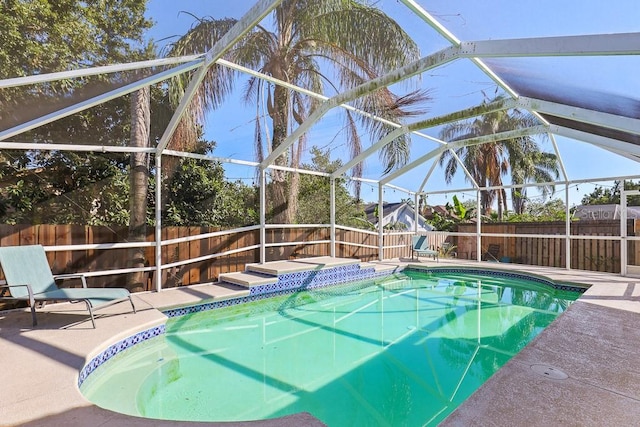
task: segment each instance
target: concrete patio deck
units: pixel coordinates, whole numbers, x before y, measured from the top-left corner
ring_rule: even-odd
[[[577,426],[636,425],[640,415],[640,315],[640,281],[618,275],[507,264],[466,262],[461,260],[441,259],[439,264],[431,261],[420,263],[432,266],[464,265],[511,269],[543,275],[558,281],[587,283],[592,287],[557,320],[509,362],[441,424],[447,426],[526,426],[573,425]],[[208,284],[172,289],[157,293],[134,294],[138,314],[132,314],[127,304],[118,304],[97,312],[97,329],[92,329],[82,305],[66,305],[65,313],[38,311],[39,327],[31,328],[30,312],[23,310],[0,313],[0,363],[3,383],[0,401],[0,425],[50,426],[54,425],[77,426],[154,426],[191,424],[133,418],[99,408],[84,399],[76,385],[79,372],[86,362],[114,342],[164,322],[163,308],[194,304],[204,300],[228,298],[245,294],[247,290],[231,285],[225,287]],[[261,421],[257,423],[224,423],[225,426],[255,425],[276,426],[316,426],[324,424],[304,412],[282,419]],[[390,267],[407,265],[408,259],[376,263]]]

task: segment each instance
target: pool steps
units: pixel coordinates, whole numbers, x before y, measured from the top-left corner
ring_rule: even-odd
[[[304,258],[287,261],[279,261],[269,262],[262,264],[247,264],[245,271],[241,272],[225,273],[219,275],[219,282],[233,284],[251,289],[251,288],[260,286],[277,284],[280,276],[296,273],[328,270],[343,266],[359,265],[359,270],[372,269],[376,275],[383,272],[390,272],[397,271],[398,267],[397,265],[361,262],[357,259],[343,258],[319,257],[313,258]]]
[[[245,272],[225,273],[219,275],[219,282],[233,284],[249,288],[256,286],[270,284],[275,284],[278,280],[278,276],[268,276],[263,274],[250,271],[243,271]]]

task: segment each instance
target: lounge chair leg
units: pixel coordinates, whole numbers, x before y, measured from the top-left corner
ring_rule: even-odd
[[[85,300],[86,305],[90,315],[92,323],[94,329],[96,328],[95,321],[92,309],[91,304],[89,300]]]
[[[29,304],[31,311],[32,319],[32,323],[34,327],[37,326],[36,309],[36,303],[34,295],[32,289],[30,285],[26,285],[27,287],[29,299]]]
[[[37,326],[36,309],[35,304],[32,304],[31,307],[31,312],[33,324],[33,326]]]
[[[132,297],[133,296],[129,295],[129,299],[132,307],[133,308],[133,312],[134,314],[136,313],[136,309],[132,299]]]

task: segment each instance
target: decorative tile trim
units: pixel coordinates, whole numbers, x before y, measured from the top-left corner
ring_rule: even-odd
[[[165,333],[165,325],[163,324],[138,333],[122,340],[112,345],[95,357],[87,364],[84,366],[79,375],[78,382],[78,387],[80,387],[90,374],[96,370],[101,365],[110,359],[123,351],[149,339],[159,336]]]
[[[574,292],[583,293],[588,289],[588,285],[579,285],[568,283],[563,283],[557,282],[559,283],[555,283],[554,287],[559,290]]]
[[[587,287],[566,283],[561,283],[539,276],[523,273],[492,269],[480,269],[472,267],[429,267],[409,266],[403,271],[413,271],[429,273],[463,273],[499,277],[521,279],[532,281],[559,290],[582,293],[586,291]]]
[[[274,284],[259,285],[251,287],[249,295],[241,297],[174,309],[167,310],[162,312],[169,317],[174,317],[214,309],[255,301],[274,296],[290,294],[302,290],[314,289],[344,284],[357,281],[368,280],[391,275],[391,271],[384,271],[376,272],[374,267],[361,268],[360,264],[353,264],[318,270],[313,270],[300,272],[286,273],[278,276],[278,281]]]

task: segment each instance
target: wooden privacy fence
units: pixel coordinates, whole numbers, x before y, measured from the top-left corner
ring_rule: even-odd
[[[127,242],[128,227],[108,227],[69,225],[0,225],[0,246],[40,244],[47,246],[57,246],[93,244],[107,244]],[[48,252],[47,256],[54,274],[116,270],[131,267],[131,249],[97,249],[67,250]],[[203,261],[163,269],[162,285],[168,287],[216,280],[221,273],[243,270],[246,263],[259,261],[259,253],[256,248]],[[245,231],[186,242],[169,244],[162,247],[161,263],[165,265],[199,257],[254,245],[258,242],[258,231]],[[162,241],[220,231],[217,227],[167,227],[162,229]],[[88,277],[89,285],[93,287],[113,287],[124,286],[124,276],[114,274]],[[147,266],[155,266],[155,247],[146,247],[145,251]],[[148,272],[147,277],[147,289],[154,289],[153,272]],[[148,228],[147,242],[153,242],[154,236],[153,228]]]
[[[504,261],[538,266],[565,267],[566,253],[566,225],[564,221],[550,222],[499,223],[482,224],[482,233],[505,234],[515,234],[515,237],[482,236],[483,253],[491,243],[500,246],[498,258]],[[620,240],[586,238],[593,236],[604,236],[620,237],[620,221],[589,221],[579,220],[571,223],[570,232],[571,236],[585,236],[585,238],[572,239],[570,249],[571,256],[570,267],[574,269],[619,273],[621,264]],[[476,259],[476,236],[458,236],[455,238],[459,257],[469,259]],[[476,224],[459,224],[457,232],[476,232]],[[637,259],[635,242],[629,242],[630,260]],[[628,235],[634,235],[637,226],[634,220],[628,220]],[[555,237],[530,237],[526,235],[554,235]]]
[[[286,245],[270,247],[266,252],[266,261],[322,256],[327,256],[331,255],[330,246],[330,227],[308,228],[288,228],[271,228],[266,231],[266,245],[274,244],[287,243]],[[347,228],[336,228],[336,257],[349,258],[357,258],[364,262],[378,259],[379,252],[378,247],[378,234],[372,232]],[[383,238],[384,254],[383,259],[399,258],[409,256],[410,252],[411,233],[399,234],[385,234]]]
[[[240,250],[259,244],[259,230],[236,232],[183,242],[162,245],[161,265],[178,264],[162,270],[162,287],[170,287],[216,281],[221,273],[244,271],[246,264],[259,262],[259,248]],[[108,227],[69,225],[0,225],[0,245],[5,246],[40,244],[44,246],[57,246],[123,243],[127,241],[128,227]],[[266,261],[330,255],[330,236],[328,227],[305,227],[270,228],[266,230],[266,243],[293,243],[281,246],[267,247]],[[130,267],[130,249],[84,249],[80,250],[64,250],[46,253],[54,274],[116,270]],[[336,232],[336,242],[349,242],[336,244],[336,257],[358,258],[364,261],[378,259],[378,233],[338,228]],[[410,233],[384,236],[384,259],[410,256]],[[214,227],[164,227],[162,231],[162,241],[222,231]],[[118,287],[124,285],[124,276],[116,274],[88,277],[90,287]],[[148,267],[155,266],[155,247],[149,247],[145,250]],[[155,289],[154,270],[147,273],[147,290]],[[238,252],[194,262],[181,264],[191,259],[230,252]],[[153,242],[154,230],[149,227],[147,242]]]
[[[237,231],[184,242],[162,245],[162,266],[173,265],[162,270],[162,287],[170,287],[217,281],[221,273],[243,271],[248,263],[260,262],[259,248],[242,249],[259,245],[259,229]],[[482,233],[515,234],[515,237],[486,236],[481,239],[485,251],[489,244],[500,245],[499,257],[510,262],[544,266],[564,267],[565,253],[565,222],[545,222],[541,223],[494,223],[482,225]],[[40,244],[46,246],[122,243],[127,241],[128,228],[69,225],[0,225],[0,246]],[[266,229],[266,245],[286,243],[266,248],[266,261],[331,255],[329,227],[283,227]],[[85,249],[56,251],[47,253],[54,274],[116,270],[130,267],[130,249]],[[616,240],[575,239],[571,241],[571,268],[620,273],[620,242]],[[352,229],[336,228],[336,256],[371,261],[379,258],[378,233]],[[571,236],[620,236],[620,221],[578,221],[571,224]],[[410,258],[411,233],[392,233],[383,235],[383,259]],[[219,232],[219,227],[166,227],[162,231],[162,241]],[[476,259],[476,236],[450,236],[446,239],[455,246],[459,258]],[[89,285],[95,287],[123,286],[124,278],[121,274],[90,276]],[[630,242],[629,249],[631,262],[637,259],[636,265],[640,265],[639,245]],[[447,234],[430,233],[429,238],[435,248],[440,247]],[[155,266],[155,248],[149,246],[146,250],[147,266]],[[475,224],[460,224],[457,231],[473,233],[477,230]],[[147,273],[147,289],[155,289],[154,270]],[[152,242],[155,236],[151,227],[146,240]],[[558,238],[527,237],[544,234],[554,235]],[[628,230],[635,230],[635,220],[629,220]],[[207,258],[193,263],[188,260],[202,257]]]

